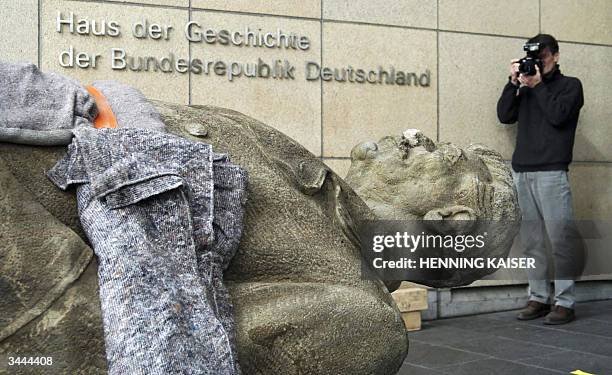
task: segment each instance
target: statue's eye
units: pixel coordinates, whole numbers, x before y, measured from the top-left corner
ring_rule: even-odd
[[[364,142],[356,146],[355,146],[351,152],[351,160],[363,160],[370,159],[374,158],[375,152],[378,151],[378,145],[374,142]]]

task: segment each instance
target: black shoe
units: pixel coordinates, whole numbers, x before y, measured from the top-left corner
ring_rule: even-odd
[[[526,307],[518,313],[517,318],[519,320],[531,320],[539,318],[544,316],[548,314],[551,309],[549,304],[546,304],[535,301],[529,301]]]
[[[562,306],[556,305],[550,313],[545,317],[544,324],[549,325],[556,325],[569,323],[575,319],[574,309],[567,308]]]

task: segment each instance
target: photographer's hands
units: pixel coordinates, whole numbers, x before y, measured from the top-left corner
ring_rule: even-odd
[[[523,75],[519,73],[519,59],[511,60],[510,71],[510,80],[514,85],[522,87],[525,86],[532,88],[534,87],[542,81],[541,74],[539,67],[536,64],[536,74],[532,76]]]
[[[511,60],[510,71],[510,80],[515,86],[519,86],[520,84],[519,79],[518,81],[519,73],[519,59],[513,59],[515,60]]]
[[[519,74],[518,76],[518,80],[520,83],[520,87],[526,86],[530,88],[534,88],[536,86],[542,81],[541,74],[540,70],[538,65],[536,65],[536,74],[532,76],[528,76],[523,74]]]

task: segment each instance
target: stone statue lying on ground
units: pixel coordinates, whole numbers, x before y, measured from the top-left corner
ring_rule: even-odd
[[[247,170],[250,177],[245,229],[240,247],[225,275],[234,306],[239,360],[244,374],[392,374],[398,370],[407,352],[407,341],[401,316],[382,282],[360,280],[360,256],[354,222],[373,218],[370,211],[352,189],[303,148],[279,132],[236,112],[210,107],[188,107],[155,102],[169,132],[213,145],[215,151],[228,153],[234,162]],[[74,191],[62,192],[51,183],[44,174],[66,153],[66,147],[37,147],[0,143],[0,352],[6,355],[51,357],[53,363],[48,372],[93,374],[106,372],[96,261],[79,222]],[[12,369],[18,372],[39,371],[41,367],[24,366]]]
[[[504,163],[501,154],[481,144],[473,144],[463,149],[453,144],[444,142],[435,143],[416,129],[409,129],[401,136],[386,136],[376,142],[364,142],[354,147],[351,152],[351,166],[345,180],[374,212],[378,218],[392,220],[425,220],[436,225],[435,232],[452,234],[487,232],[486,246],[481,249],[470,249],[459,256],[504,258],[508,255],[520,223],[520,212],[510,170]],[[451,270],[443,271],[436,280],[419,280],[429,286],[444,287],[466,285],[491,273],[495,269],[483,269]],[[486,225],[486,230],[479,224]]]

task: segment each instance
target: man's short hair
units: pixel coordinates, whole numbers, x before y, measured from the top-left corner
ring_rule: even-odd
[[[559,52],[559,46],[557,41],[552,35],[548,34],[539,34],[528,40],[528,43],[540,43],[540,49],[548,48],[553,55]]]

